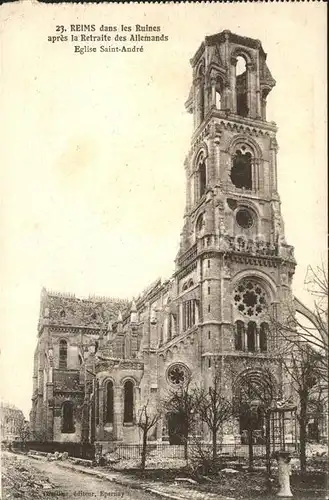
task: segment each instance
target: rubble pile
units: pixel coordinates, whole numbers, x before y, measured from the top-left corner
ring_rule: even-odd
[[[18,498],[22,498],[24,500],[37,500],[46,498],[49,494],[49,490],[53,490],[54,486],[45,476],[26,461],[22,461],[19,457],[12,455],[2,457],[2,495],[3,500],[9,500]]]

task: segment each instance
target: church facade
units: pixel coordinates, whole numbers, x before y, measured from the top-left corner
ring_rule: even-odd
[[[136,422],[142,405],[147,402],[152,412],[169,393],[188,380],[207,389],[212,383],[215,369],[221,371],[222,391],[232,399],[246,380],[270,387],[278,399],[288,396],[281,367],[274,355],[277,339],[271,325],[271,314],[282,323],[295,308],[291,285],[296,263],[292,248],[285,240],[277,183],[277,126],[266,119],[266,99],[275,84],[260,41],[224,31],[204,39],[191,61],[192,85],[186,104],[187,111],[192,114],[194,126],[190,149],[185,160],[186,184],[186,207],[174,275],[165,282],[157,280],[133,302],[102,298],[79,299],[42,290],[37,346],[34,361],[34,382],[31,416],[31,428],[34,438],[58,441],[99,442],[106,448],[115,443],[139,443],[141,436]],[[177,433],[173,417],[164,415],[149,438],[160,442],[172,442]],[[222,442],[242,442],[247,431],[243,419],[232,419],[221,431]]]

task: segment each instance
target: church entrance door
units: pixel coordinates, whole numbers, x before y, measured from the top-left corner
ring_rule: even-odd
[[[184,444],[185,433],[184,424],[184,419],[182,414],[178,413],[170,413],[167,417],[168,421],[168,425],[169,443],[172,445],[180,445]]]

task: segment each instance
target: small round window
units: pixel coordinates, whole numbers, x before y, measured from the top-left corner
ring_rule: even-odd
[[[169,369],[168,368],[167,376],[169,381],[171,385],[176,386],[180,386],[185,384],[188,380],[190,375],[188,370],[186,366],[180,363],[176,363],[172,365],[171,365]]]
[[[250,228],[253,226],[254,220],[252,215],[249,210],[245,209],[240,209],[236,214],[236,220],[239,226],[246,229]]]

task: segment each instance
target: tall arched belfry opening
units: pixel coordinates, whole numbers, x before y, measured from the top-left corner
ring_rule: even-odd
[[[33,405],[31,416],[32,431],[36,434],[45,428],[45,439],[59,441],[95,441],[109,447],[114,443],[139,443],[140,434],[136,421],[143,403],[148,402],[150,411],[172,391],[189,379],[206,389],[210,387],[216,370],[220,370],[222,390],[227,397],[233,398],[242,393],[254,398],[250,386],[264,392],[269,391],[277,398],[284,397],[283,374],[274,354],[278,339],[272,326],[271,314],[281,323],[294,308],[291,284],[296,264],[292,247],[286,243],[277,184],[277,156],[276,125],[266,119],[267,98],[275,85],[260,41],[224,31],[204,40],[191,60],[192,84],[185,108],[193,117],[194,129],[185,163],[186,181],[186,206],[174,276],[165,281],[157,280],[129,304],[107,298],[78,299],[70,296],[42,291],[38,344],[35,357]],[[182,424],[177,415],[170,414],[164,417],[150,435],[150,439],[175,444],[182,441]],[[227,423],[221,431],[223,442],[244,441],[247,425],[242,414]],[[263,424],[260,417],[256,430],[261,438]]]

